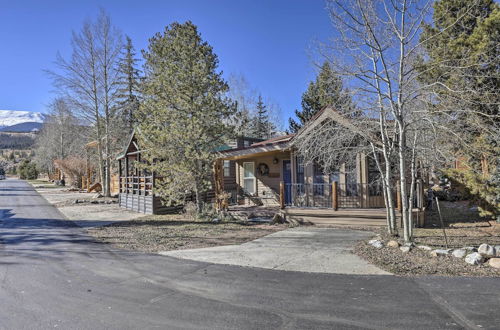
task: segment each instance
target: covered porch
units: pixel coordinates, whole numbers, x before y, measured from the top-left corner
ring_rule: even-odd
[[[344,164],[334,173],[326,174],[321,167],[316,164],[305,164],[300,156],[296,155],[289,143],[294,135],[290,135],[253,144],[248,147],[221,152],[215,167],[216,195],[225,194],[229,196],[229,204],[238,205],[274,205],[283,208],[324,208],[328,209],[351,208],[385,208],[381,184],[376,170],[365,155],[361,154],[356,156],[356,163],[348,169]]]

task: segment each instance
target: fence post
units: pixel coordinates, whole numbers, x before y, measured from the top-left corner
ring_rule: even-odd
[[[285,191],[284,182],[282,181],[280,181],[280,197],[279,195],[280,201],[280,208],[283,209],[285,208]]]
[[[332,206],[335,211],[337,211],[338,207],[338,185],[337,181],[333,181],[332,184]]]

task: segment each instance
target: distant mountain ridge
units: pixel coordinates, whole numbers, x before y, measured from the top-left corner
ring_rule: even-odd
[[[0,131],[5,132],[31,132],[36,131],[40,129],[45,118],[45,115],[39,112],[22,111],[12,110],[0,110]]]

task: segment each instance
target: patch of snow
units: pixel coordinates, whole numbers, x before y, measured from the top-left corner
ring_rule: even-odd
[[[34,122],[43,123],[45,115],[39,112],[24,111],[10,110],[0,110],[0,127],[5,127],[23,123],[28,122]]]

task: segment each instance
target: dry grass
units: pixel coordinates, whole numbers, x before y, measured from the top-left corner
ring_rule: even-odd
[[[149,252],[209,247],[244,243],[286,228],[288,228],[284,225],[252,224],[236,221],[215,223],[206,221],[197,221],[189,220],[183,215],[157,215],[148,216],[135,220],[117,223],[99,228],[92,228],[87,231],[100,241],[111,244],[120,248]]]

